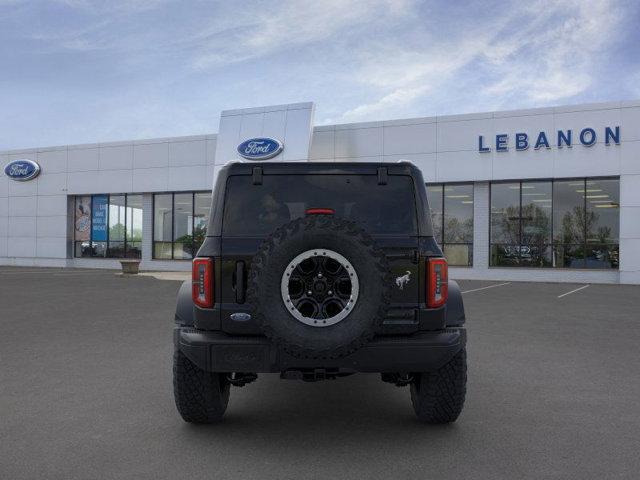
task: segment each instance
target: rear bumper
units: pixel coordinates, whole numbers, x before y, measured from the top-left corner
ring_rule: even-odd
[[[350,355],[338,359],[320,360],[295,358],[273,345],[266,337],[232,336],[220,332],[199,330],[188,327],[176,326],[174,330],[174,341],[177,348],[202,370],[225,372],[277,373],[289,370],[309,370],[318,369],[335,370],[343,372],[422,372],[436,370],[446,363],[466,345],[466,330],[462,328],[454,328],[433,332],[423,332],[407,336],[394,336],[376,337],[366,345]]]

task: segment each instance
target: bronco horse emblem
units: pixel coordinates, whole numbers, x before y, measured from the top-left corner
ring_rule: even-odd
[[[395,280],[396,285],[398,286],[401,291],[404,287],[410,280],[411,271],[406,271],[406,274],[398,277]]]

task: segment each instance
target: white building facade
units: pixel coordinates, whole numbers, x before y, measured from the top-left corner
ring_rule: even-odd
[[[306,103],[223,111],[218,134],[29,149],[0,152],[0,265],[119,268],[118,258],[142,258],[142,270],[189,270],[190,260],[205,233],[212,186],[218,170],[227,163],[240,158],[236,147],[250,138],[276,138],[283,146],[282,152],[268,161],[391,162],[407,160],[421,168],[427,184],[435,231],[449,261],[453,278],[621,283],[640,284],[640,100],[610,103],[347,124],[313,126],[314,104]],[[39,167],[40,173],[29,181],[19,177],[26,161]]]

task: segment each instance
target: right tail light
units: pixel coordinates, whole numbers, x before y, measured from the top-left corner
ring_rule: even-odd
[[[440,307],[446,303],[448,295],[448,266],[447,261],[443,258],[429,258],[426,263],[427,271],[426,288],[427,286],[427,304],[429,308],[436,308]]]

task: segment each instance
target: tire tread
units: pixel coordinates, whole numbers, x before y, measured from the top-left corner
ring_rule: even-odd
[[[185,355],[176,348],[174,352],[173,363],[173,376],[174,396],[177,409],[184,420],[190,423],[214,423],[221,420],[227,408],[229,396],[229,384],[225,381],[223,374],[204,371],[191,362]]]
[[[421,373],[411,386],[411,399],[414,410],[418,418],[425,423],[436,424],[450,423],[455,421],[463,409],[466,393],[467,370],[466,353],[466,348],[463,348],[446,364],[436,371]]]

